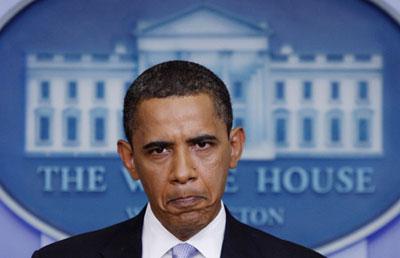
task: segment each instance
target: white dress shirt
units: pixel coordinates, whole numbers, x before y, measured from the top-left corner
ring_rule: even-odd
[[[224,207],[221,201],[221,209],[215,218],[203,229],[187,241],[183,242],[170,233],[159,221],[155,216],[151,209],[151,207],[148,203],[144,218],[142,236],[142,258],[172,258],[172,253],[171,248],[180,243],[187,243],[195,247],[200,253],[194,257],[197,258],[220,258],[224,235],[226,219],[226,215]]]

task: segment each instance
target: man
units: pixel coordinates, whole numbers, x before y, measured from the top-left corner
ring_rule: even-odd
[[[150,203],[139,215],[132,219],[99,231],[88,233],[55,243],[34,253],[33,257],[60,257],[77,258],[106,257],[112,258],[123,257],[166,258],[170,257],[243,258],[259,257],[282,258],[314,258],[322,256],[306,248],[277,238],[243,224],[234,219],[221,202],[229,169],[236,167],[242,152],[245,136],[242,128],[232,128],[232,110],[229,94],[223,82],[209,70],[197,64],[183,61],[172,61],[157,65],[147,70],[138,77],[127,92],[124,103],[124,125],[127,141],[122,140],[118,141],[118,152],[125,166],[135,180],[140,180]]]

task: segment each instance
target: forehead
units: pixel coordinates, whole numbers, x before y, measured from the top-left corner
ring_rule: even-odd
[[[208,94],[200,94],[189,96],[176,96],[164,98],[153,98],[142,101],[138,106],[136,116],[136,124],[134,134],[138,133],[142,135],[142,136],[152,134],[163,135],[177,133],[175,132],[196,133],[196,130],[214,130],[222,124],[222,128],[224,128],[223,121],[217,116],[212,99]]]

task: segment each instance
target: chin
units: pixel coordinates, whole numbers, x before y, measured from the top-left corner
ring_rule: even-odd
[[[184,241],[188,239],[197,233],[209,224],[209,219],[199,214],[195,215],[196,214],[185,214],[184,216],[180,216],[180,219],[175,221],[175,229],[179,236],[178,238]]]

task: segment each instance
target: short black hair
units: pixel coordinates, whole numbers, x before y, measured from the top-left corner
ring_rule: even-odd
[[[142,101],[154,98],[163,98],[175,96],[191,96],[203,93],[207,94],[212,98],[215,108],[217,116],[223,120],[227,127],[228,135],[232,127],[232,107],[228,89],[222,80],[210,70],[203,66],[194,62],[175,60],[161,63],[151,67],[138,76],[136,80],[132,83],[127,92],[124,99],[123,120],[125,134],[128,141],[132,144],[132,139],[133,131],[137,125],[135,122],[135,116],[138,106]]]

